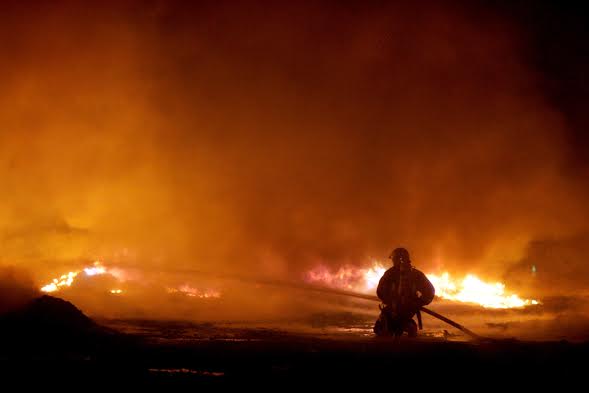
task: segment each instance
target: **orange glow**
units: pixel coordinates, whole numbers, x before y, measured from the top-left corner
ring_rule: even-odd
[[[3,91],[0,97],[0,175],[4,190],[0,207],[1,264],[28,271],[35,291],[66,297],[91,315],[183,315],[185,304],[219,296],[224,305],[198,317],[223,318],[239,314],[283,318],[292,294],[263,282],[299,280],[311,269],[309,280],[326,286],[374,295],[389,252],[399,245],[407,248],[414,260],[435,276],[439,299],[483,304],[487,307],[518,307],[554,297],[584,296],[589,290],[589,190],[584,113],[568,71],[583,72],[583,65],[536,53],[535,35],[518,26],[518,17],[477,7],[423,2],[359,2],[350,8],[335,1],[236,3],[184,1],[117,1],[106,7],[99,1],[2,2],[0,37],[8,37],[0,64]],[[260,287],[247,288],[238,278],[261,282]],[[554,62],[563,74],[542,71]],[[313,269],[324,260],[328,269]],[[184,282],[197,289],[180,290]],[[560,102],[561,92],[572,95]],[[118,297],[110,290],[124,290]],[[383,265],[371,263],[376,256]]]
[[[447,271],[440,275],[426,274],[436,289],[436,296],[440,298],[460,302],[477,304],[486,308],[495,308],[499,309],[523,307],[538,304],[538,300],[522,299],[518,295],[506,292],[504,283],[487,283],[474,275],[470,274],[461,279],[455,279]],[[342,267],[334,273],[324,266],[320,266],[307,273],[307,281],[318,283],[332,287],[363,292],[374,292],[380,279],[386,270],[380,262],[374,261],[372,266],[367,268],[357,268],[350,266]]]

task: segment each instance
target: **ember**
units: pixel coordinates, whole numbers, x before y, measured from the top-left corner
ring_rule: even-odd
[[[167,288],[167,293],[180,293],[190,297],[207,298],[219,298],[221,295],[221,293],[215,290],[208,289],[202,290],[192,287],[188,285],[183,285],[177,288]]]

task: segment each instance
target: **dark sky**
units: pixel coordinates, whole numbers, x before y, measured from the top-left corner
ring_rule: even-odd
[[[554,106],[558,107],[565,116],[569,126],[570,140],[573,151],[571,158],[571,165],[586,175],[589,162],[589,114],[586,109],[589,102],[589,79],[586,71],[589,64],[589,12],[586,5],[581,2],[527,1],[493,1],[483,2],[512,20],[521,30],[526,41],[529,45],[524,54],[529,64],[544,76],[543,90]]]

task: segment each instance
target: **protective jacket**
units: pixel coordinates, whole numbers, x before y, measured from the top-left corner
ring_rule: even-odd
[[[377,289],[377,295],[384,304],[396,313],[403,314],[409,317],[413,315],[422,306],[429,304],[433,299],[435,295],[435,288],[426,276],[420,271],[411,266],[402,268],[399,266],[393,266],[384,273],[379,282]]]

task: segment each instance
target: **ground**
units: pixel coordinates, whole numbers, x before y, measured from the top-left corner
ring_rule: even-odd
[[[380,383],[447,386],[466,383],[466,377],[482,377],[486,384],[522,384],[528,386],[561,381],[569,383],[582,376],[583,359],[589,354],[589,344],[562,342],[523,342],[512,340],[481,342],[456,342],[424,336],[418,339],[403,339],[399,342],[362,335],[289,333],[281,330],[265,328],[241,328],[224,325],[145,321],[110,321],[129,332],[125,334],[109,332],[108,337],[95,341],[77,343],[74,347],[66,345],[6,352],[0,357],[0,366],[5,378],[23,374],[39,376],[34,381],[52,381],[62,384],[76,384],[75,380],[92,381],[93,386],[115,386],[128,383],[137,387],[167,387],[243,385],[260,386],[278,384],[349,386],[353,383],[368,386]]]
[[[19,312],[0,318],[2,345],[0,351],[0,373],[4,382],[16,383],[24,390],[30,383],[44,388],[77,389],[81,386],[108,389],[127,385],[134,389],[181,388],[202,386],[305,387],[347,388],[359,384],[364,388],[400,384],[416,388],[434,387],[470,390],[482,387],[543,387],[552,382],[560,385],[584,383],[585,360],[589,354],[589,342],[549,341],[526,341],[504,338],[473,342],[455,332],[432,329],[423,331],[417,339],[403,337],[399,342],[389,338],[377,338],[371,332],[372,321],[368,318],[348,313],[320,313],[306,320],[272,322],[268,321],[209,323],[204,322],[109,319],[90,320],[69,302],[50,297],[43,297]],[[472,377],[478,379],[474,386],[469,382]]]

